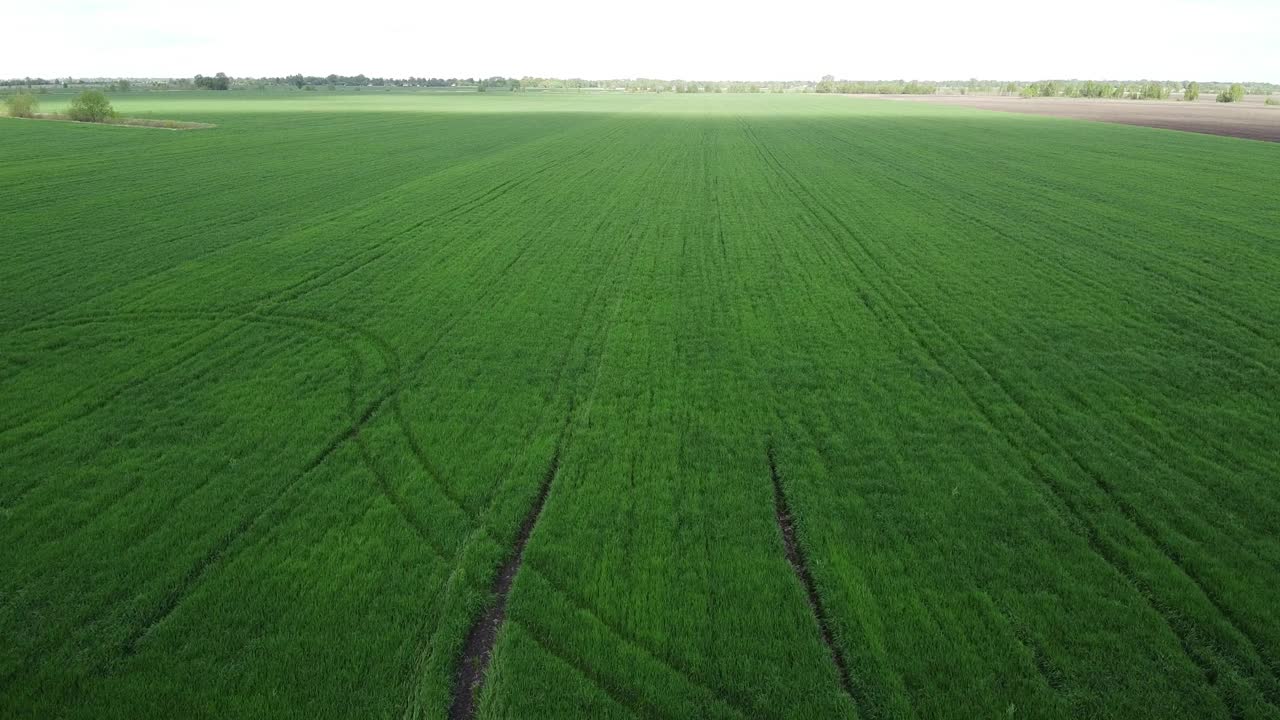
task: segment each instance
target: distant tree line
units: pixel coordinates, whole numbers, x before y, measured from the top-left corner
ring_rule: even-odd
[[[615,91],[658,93],[764,93],[803,92],[862,94],[932,94],[936,93],[987,94],[1030,97],[1067,97],[1129,99],[1167,99],[1176,95],[1185,100],[1195,100],[1202,91],[1224,102],[1240,102],[1246,94],[1267,95],[1280,92],[1280,85],[1269,83],[1240,83],[1142,80],[1136,81],[1049,79],[1030,82],[980,79],[932,81],[920,80],[838,80],[830,74],[818,80],[765,81],[634,78],[602,79],[491,76],[486,78],[424,77],[391,78],[332,74],[321,76],[297,74],[280,77],[234,78],[220,72],[213,76],[198,75],[193,78],[25,78],[0,79],[0,87],[23,88],[38,94],[59,88],[92,88],[114,93],[134,91],[265,89],[275,86],[305,90],[349,88],[446,88],[478,91]]]
[[[0,87],[25,87],[29,89],[67,88],[71,85],[90,85],[106,87],[114,83],[123,82],[126,86],[130,84],[128,80],[120,79],[75,79],[69,77],[65,79],[58,78],[52,79],[24,77],[23,78],[0,79]]]
[[[935,94],[938,89],[937,84],[913,80],[909,81],[896,80],[892,81],[862,81],[836,80],[832,75],[826,75],[814,86],[814,92],[821,93],[862,94]]]
[[[737,92],[750,93],[767,92],[802,91],[813,84],[802,81],[778,82],[672,80],[639,78],[590,80],[578,78],[511,77],[493,76],[483,78],[431,77],[387,78],[358,76],[309,76],[298,74],[279,78],[260,78],[257,84],[292,86],[301,89],[320,87],[349,87],[465,88],[483,92],[493,91],[600,90],[639,92],[714,93]]]
[[[369,77],[362,74],[351,76],[332,74],[325,76],[312,76],[296,74],[290,76],[261,78],[257,81],[263,84],[290,85],[300,89],[308,86],[377,87],[393,86],[398,87],[450,87],[477,86],[486,81],[473,78],[425,78],[411,77],[403,79],[376,77]],[[501,80],[506,78],[489,78],[489,82]]]
[[[1008,83],[1002,88],[1002,94],[1026,97],[1118,98],[1158,100],[1169,98],[1174,89],[1182,90],[1179,86],[1156,82],[1150,82],[1143,84],[1118,84],[1088,80],[1083,82],[1050,80],[1041,82],[1024,84]]]
[[[42,78],[35,78],[27,77],[23,78],[0,80],[0,86],[11,87],[26,87],[30,88],[38,86],[43,86],[52,85],[59,81],[53,81]]]
[[[619,90],[635,93],[662,93],[669,92],[683,94],[745,93],[749,94],[762,93],[805,92],[811,91],[812,84],[801,81],[735,81],[639,79],[617,79],[602,81],[587,86],[608,90]]]
[[[1164,100],[1177,96],[1184,101],[1197,101],[1202,90],[1217,94],[1222,102],[1242,101],[1245,94],[1269,95],[1280,90],[1280,85],[1268,83],[1229,83],[1186,81],[1147,81],[1046,80],[1033,82],[1003,81],[986,81],[971,79],[967,81],[945,81],[938,84],[940,92],[967,94],[977,93],[1027,97],[1059,97],[1146,100]],[[1222,99],[1231,96],[1232,88],[1238,88],[1235,100]]]

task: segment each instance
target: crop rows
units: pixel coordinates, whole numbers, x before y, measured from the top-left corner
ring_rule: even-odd
[[[217,99],[176,95],[128,101],[164,117],[214,122],[216,129],[165,134],[34,122],[0,125],[0,208],[9,260],[0,277],[0,629],[0,714],[8,716],[797,717],[1280,717],[1280,623],[1270,589],[1280,581],[1280,406],[1280,269],[1275,146],[1226,138],[839,97],[422,96]]]

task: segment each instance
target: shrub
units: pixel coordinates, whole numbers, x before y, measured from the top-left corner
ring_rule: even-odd
[[[30,93],[24,92],[20,92],[5,99],[8,114],[12,117],[18,117],[29,118],[33,116],[38,107],[38,101],[36,97]]]
[[[85,90],[73,98],[68,110],[69,117],[74,120],[86,122],[103,122],[116,116],[115,112],[107,98],[100,90]]]
[[[1272,106],[1280,106],[1280,101],[1275,98],[1269,97],[1265,99],[1265,105]]]
[[[1197,101],[1199,94],[1199,86],[1198,82],[1191,82],[1186,87],[1183,99],[1187,101]]]

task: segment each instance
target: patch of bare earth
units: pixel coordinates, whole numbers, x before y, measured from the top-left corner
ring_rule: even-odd
[[[1031,98],[973,95],[874,96],[906,101],[932,103],[997,111],[1041,115],[1143,126],[1276,142],[1280,142],[1280,107],[1265,106],[1261,98],[1251,97],[1242,103],[1219,103],[1203,98],[1196,102],[1086,99],[1080,98]]]
[[[52,113],[36,113],[29,117],[17,117],[11,119],[26,120],[37,120],[94,125],[105,125],[129,127],[140,127],[173,130],[187,130],[206,129],[216,127],[215,125],[207,123],[167,120],[161,120],[146,118],[109,118],[103,121],[93,122],[75,120],[64,114]]]

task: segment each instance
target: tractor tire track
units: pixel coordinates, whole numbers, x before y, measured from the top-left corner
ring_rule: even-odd
[[[960,350],[973,366],[1010,401],[1018,408],[1023,419],[1033,425],[1042,437],[1061,455],[1067,457],[1080,473],[1091,480],[1113,504],[1120,513],[1175,567],[1194,585],[1235,631],[1245,638],[1275,679],[1275,663],[1267,656],[1260,641],[1239,622],[1234,614],[1216,595],[1181,559],[1149,521],[1142,517],[1133,505],[1123,498],[1114,487],[1088,465],[1078,454],[1059,443],[1052,434],[1026,407],[1009,386],[976,358],[968,348],[960,344],[916,298],[892,280],[888,271],[858,239],[856,233],[833,213],[828,213],[860,247],[887,280],[888,285],[917,309],[950,344]],[[924,347],[927,342],[899,315],[903,327],[913,334],[918,344]],[[1258,688],[1272,705],[1280,701],[1274,689]],[[944,367],[940,357],[930,351],[936,365]],[[974,395],[970,400],[976,405],[980,402]],[[951,374],[956,382],[960,383],[958,376]],[[1024,447],[1023,453],[1030,455]],[[999,426],[991,424],[1004,432]]]
[[[837,690],[848,698],[858,716],[864,718],[878,716],[877,709],[863,686],[854,682],[850,664],[835,637],[830,620],[797,538],[794,521],[777,466],[773,438],[768,436],[765,445],[766,462],[770,474],[774,521],[778,528],[786,560],[805,594],[806,602],[836,675]],[[765,371],[754,342],[744,342],[744,351],[749,357],[758,377],[757,383],[767,389],[777,424],[785,426],[785,422],[780,412],[778,390],[773,379]],[[726,295],[721,298],[721,304],[729,310],[741,335],[747,336],[746,324],[742,316],[742,307],[749,307],[759,313],[765,313],[756,300]],[[726,261],[729,255],[724,250],[724,218],[717,200],[715,235],[722,248],[721,260]],[[739,128],[752,144],[758,143],[742,118],[737,118]],[[770,261],[780,267],[786,265],[776,243],[771,246],[775,255]],[[745,713],[749,717],[762,717],[768,714],[758,710]],[[760,155],[766,167],[773,167]]]
[[[339,345],[345,345],[354,359],[350,371],[350,382],[357,382],[362,362],[342,336],[343,331],[364,337],[377,347],[386,348],[386,343],[371,333],[339,323],[301,316],[201,311],[156,310],[144,312],[101,313],[75,318],[65,318],[25,329],[33,331],[55,327],[146,321],[157,319],[189,322],[194,320],[215,323],[239,323],[218,337],[198,347],[157,371],[150,370],[112,389],[69,417],[64,417],[1,447],[0,451],[10,451],[55,431],[69,423],[81,420],[109,406],[122,395],[140,386],[184,367],[214,346],[256,323],[292,328],[304,328]],[[61,403],[34,416],[10,429],[16,429],[44,419],[73,403],[77,399],[93,391],[94,386],[89,386],[78,391]],[[5,507],[13,507],[42,482],[42,478],[35,477],[5,503]],[[398,373],[399,360],[392,350],[391,356],[384,355],[384,362],[393,373]],[[347,387],[351,416],[355,416],[355,385]],[[181,344],[186,344],[206,333],[202,333]],[[208,367],[197,372],[197,376],[209,371]],[[131,373],[127,369],[113,378]],[[391,383],[397,382],[397,376],[393,376]]]
[[[611,683],[592,668],[575,660],[566,652],[561,649],[552,649],[547,640],[519,621],[512,620],[513,624],[521,627],[532,641],[543,652],[570,667],[581,677],[611,700],[616,705],[632,712],[633,717],[655,718],[663,715],[657,708],[648,703],[637,703],[626,698],[624,690]]]
[[[370,206],[377,202],[396,198],[407,194],[406,188],[423,183],[426,178],[417,176],[384,190],[366,202]],[[348,216],[351,210],[345,208],[339,211],[332,211],[310,221],[304,230],[311,230],[322,227],[328,222]],[[242,240],[228,245],[219,246],[182,261],[187,262],[229,250],[246,241]],[[46,318],[72,308],[61,308],[20,322],[17,327],[3,330],[9,332],[21,329],[28,323]],[[248,214],[244,213],[232,214],[213,223],[207,223],[212,227],[224,227],[232,218],[261,216],[261,211]],[[457,214],[458,209],[476,201],[474,197],[462,201],[441,211],[439,215]],[[249,304],[269,300],[274,292],[285,292],[296,287],[301,283],[296,283],[281,290],[268,292],[244,304]],[[117,287],[77,301],[73,307],[87,303],[118,291]],[[435,219],[438,216],[430,216],[404,230],[397,232],[396,236],[414,230]],[[357,234],[380,223],[376,218],[350,231],[349,234]],[[157,269],[135,280],[147,279],[153,276],[174,270],[176,266]],[[623,128],[619,125],[606,131],[601,141],[607,140],[621,133]],[[432,178],[456,170],[458,166],[451,165],[426,176]],[[181,241],[199,235],[198,231],[172,237],[169,242]],[[494,163],[509,153],[501,152],[483,158],[486,163]],[[560,136],[554,135],[540,137],[536,142],[553,142]],[[539,174],[557,163],[553,162],[536,170],[533,174]],[[589,147],[575,153],[569,157],[576,157],[590,151]],[[294,197],[284,204],[296,204],[298,198]],[[491,194],[493,187],[482,192],[481,196]],[[528,175],[508,180],[505,184],[521,179]],[[316,276],[311,276],[299,282],[312,281]],[[323,196],[322,190],[316,190],[314,194]],[[330,272],[334,268],[326,268],[322,273]],[[374,247],[385,244],[385,240]]]
[[[212,567],[227,556],[233,545],[250,533],[268,513],[275,504],[312,472],[320,466],[347,442],[357,437],[361,429],[370,422],[389,397],[389,393],[385,392],[368,405],[358,420],[330,439],[320,451],[316,453],[308,463],[288,481],[270,494],[257,511],[248,515],[220,540],[185,573],[176,586],[145,618],[143,622],[130,632],[121,645],[122,654],[126,657],[136,654],[139,644],[175,611],[204,578]]]
[[[868,702],[865,695],[852,680],[848,665],[841,652],[831,629],[829,619],[797,538],[795,525],[776,460],[774,447],[771,440],[766,446],[766,457],[773,490],[775,519],[781,536],[786,559],[805,593],[808,604],[821,638],[829,653],[835,669],[841,690],[853,701],[861,717],[868,717]]]
[[[359,432],[393,395],[397,378],[393,375],[391,384],[356,416],[356,387],[348,387],[348,394],[353,418],[346,429],[334,437],[291,479],[269,494],[257,511],[249,514],[226,534],[184,574],[177,584],[152,611],[146,614],[142,623],[127,635],[121,646],[121,654],[126,658],[136,653],[140,643],[174,611],[207,574],[208,570],[227,555],[238,540],[248,534],[277,502],[349,440],[358,439]],[[232,320],[250,324],[255,321],[292,328],[309,327],[320,336],[346,346],[352,359],[348,377],[353,382],[358,380],[363,364],[353,346],[344,342],[340,331],[351,329],[338,323],[327,323],[311,318],[292,316],[275,317],[242,315],[234,318],[222,313],[175,311],[155,311],[150,313],[126,313],[115,316],[101,314],[85,318],[59,320],[51,324],[66,325],[120,321],[135,321],[158,317],[169,319],[199,319],[217,322]],[[371,333],[357,329],[354,334],[373,340],[375,345],[388,346]],[[393,352],[392,357],[383,358],[388,370],[395,371],[399,364]],[[177,503],[199,489],[202,484],[177,499]],[[423,529],[418,521],[411,523],[421,535]]]
[[[887,180],[901,187],[904,191],[947,207],[949,211],[985,228],[1015,246],[1020,246],[1021,242],[984,218],[969,211],[962,205],[948,203],[939,197],[929,195],[895,177],[886,176]],[[1125,417],[1124,421],[1134,434],[1142,439],[1145,446],[1153,451],[1153,461],[1171,474],[1200,485],[1207,490],[1213,489],[1191,474],[1169,465],[1162,456],[1171,449],[1167,441],[1152,438],[1131,418]],[[1241,353],[1207,335],[1196,335],[1201,339],[1241,362],[1274,377],[1280,377],[1280,372],[1273,367]],[[1109,290],[1113,289],[1064,263],[1058,262],[1055,267],[1064,272],[1071,275],[1087,286],[1097,289]],[[1212,313],[1213,309],[1194,297],[1185,297],[1186,301]],[[961,196],[970,198],[975,204],[981,200],[976,195],[961,188],[957,191]],[[1216,467],[1220,471],[1227,472],[1222,468],[1217,466],[1212,459],[1202,455],[1197,455],[1198,459]],[[1032,270],[1050,282],[1054,279],[1050,274],[1031,266]],[[1139,300],[1124,289],[1119,289],[1120,295],[1135,303]],[[1085,227],[1070,218],[1054,216],[1063,222],[1071,222],[1082,231]],[[1259,398],[1269,398],[1265,391],[1252,390]],[[1067,392],[1079,401],[1083,401],[1076,392],[1068,387]],[[1255,335],[1261,339],[1267,340],[1246,324],[1240,326],[1255,331]],[[1231,313],[1227,308],[1219,308],[1224,317]],[[1012,397],[1014,391],[1006,386],[1005,393]],[[1120,256],[1111,254],[1112,259],[1121,260]],[[941,325],[934,317],[934,325]],[[912,298],[917,307],[921,305]],[[1220,529],[1226,529],[1219,525],[1214,525]],[[902,258],[898,256],[897,261],[902,262]],[[1074,257],[1080,253],[1071,253]],[[1170,288],[1174,287],[1170,279]],[[1138,512],[1134,509],[1135,518]]]
[[[155,610],[149,613],[143,623],[128,635],[122,645],[123,656],[129,657],[136,653],[140,644],[179,607],[206,575],[209,570],[232,551],[234,545],[258,526],[270,508],[312,471],[320,466],[339,448],[349,440],[356,439],[368,464],[373,464],[367,449],[359,439],[359,432],[378,412],[389,399],[398,403],[399,383],[382,392],[346,430],[335,437],[294,477],[271,495],[258,511],[248,516],[227,534],[185,574],[176,587]],[[290,287],[288,293],[271,297],[276,307],[299,298],[312,291],[357,271],[396,249],[390,248],[371,257],[366,253],[356,264],[326,278],[321,274]],[[425,529],[406,508],[404,502],[396,503],[392,493],[387,494],[408,522],[425,538]],[[398,234],[397,238],[425,224],[425,220]],[[245,312],[258,313],[269,310],[260,305]],[[416,358],[415,364],[419,363],[430,353],[430,348]],[[503,193],[497,193],[481,200],[488,203]],[[390,489],[382,476],[383,490]],[[358,376],[358,369],[352,368],[353,377]],[[444,337],[440,337],[431,347],[437,345]],[[424,458],[426,453],[414,453]]]
[[[614,637],[618,643],[646,657],[683,680],[691,686],[705,691],[719,701],[732,708],[744,718],[763,718],[772,716],[776,713],[758,704],[751,698],[736,698],[706,682],[691,671],[679,667],[641,639],[605,619],[582,597],[565,585],[553,579],[551,573],[530,562],[527,567],[536,574],[547,586],[569,602],[575,610],[587,616]]]
[[[587,317],[592,309],[599,306],[598,299],[605,285],[606,273],[599,273],[591,293],[575,323],[573,332],[561,356],[554,385],[546,397],[536,421],[530,424],[523,438],[522,447],[528,447],[534,435],[544,424],[555,400],[560,394],[568,374],[569,358],[584,333]],[[514,457],[500,472],[478,505],[482,509],[471,515],[471,533],[478,533],[499,545],[503,544],[484,522],[505,482],[515,468],[517,461]],[[442,592],[435,599],[444,603],[443,595],[452,591],[459,570],[458,559],[468,541],[464,540],[456,550],[449,563],[453,568]],[[420,710],[420,698],[415,687],[406,700],[402,714],[406,719],[416,717]],[[427,647],[420,651],[412,674],[420,677],[431,653],[432,643],[427,643]],[[612,268],[625,245],[620,240],[614,246],[604,265]],[[568,409],[560,431],[563,435],[572,419],[575,403],[572,393],[568,399]],[[595,332],[586,344],[588,348],[595,345],[595,340],[607,330],[607,323],[597,323]],[[419,444],[408,423],[401,423],[405,438],[412,446]],[[607,216],[597,223],[591,235],[595,236],[607,221]],[[425,467],[430,464],[424,452],[419,459]],[[442,619],[438,617],[434,632],[439,633]]]
[[[373,476],[379,492],[397,512],[404,522],[440,560],[448,562],[447,550],[443,548],[413,506],[396,490],[385,470],[373,455],[365,441],[357,435],[353,438],[363,463]]]
[[[1209,296],[1138,259],[1119,254],[1107,243],[1092,243],[1089,247],[1117,262],[1136,267],[1150,278],[1158,279],[1181,300],[1211,314],[1215,314],[1266,343],[1272,341],[1252,319],[1246,319],[1234,308]],[[1021,247],[1023,243],[961,204],[948,201],[942,194],[930,195],[922,188],[911,185],[888,172],[880,176],[908,193],[944,207],[949,211],[986,228],[1012,244]],[[1017,191],[1023,194],[1036,193],[1043,202],[1038,206],[1045,215],[1054,221],[1074,228],[1085,238],[1106,238],[1123,247],[1127,237],[1114,233],[1112,222],[1098,227],[1087,226],[1068,214],[1050,209],[1052,198],[1026,184],[1017,185]],[[1280,376],[1280,370],[1258,359],[1245,356],[1237,350],[1206,335],[1199,335],[1206,341],[1253,366],[1266,372],[1274,378]],[[969,190],[961,177],[946,188],[947,195],[968,198],[972,204],[981,205],[988,201]],[[1092,286],[1106,287],[1084,274],[1061,263],[1054,264]],[[1174,258],[1162,255],[1163,259],[1209,282],[1215,282],[1212,278],[1201,275],[1195,268],[1189,267]],[[847,148],[852,145],[837,133],[831,136]],[[1072,256],[1079,257],[1080,253],[1070,244],[1064,247]],[[890,158],[881,158],[881,162],[890,162]]]
[[[725,694],[695,680],[689,673],[676,668],[638,640],[605,621],[581,598],[564,586],[551,579],[548,573],[539,571],[536,566],[530,565],[533,570],[549,586],[571,601],[577,609],[593,618],[628,646],[642,652],[694,685],[705,689],[719,699],[732,707],[741,707]],[[590,382],[584,393],[584,403],[588,409],[605,363],[608,336],[616,323],[617,312],[621,305],[621,299],[626,293],[631,277],[629,266],[618,270],[619,276],[624,282],[613,290],[617,298],[613,304],[613,310],[607,320],[598,324],[596,334],[589,346],[598,343],[598,350],[592,354],[596,359]],[[562,441],[556,446],[562,450],[568,447],[572,436],[576,391],[570,398],[570,406],[562,432]],[[598,282],[590,301],[584,305],[584,311],[575,330],[575,337],[582,335],[582,328],[586,310],[598,305],[597,297],[604,285],[603,278]],[[757,708],[754,712],[742,712],[745,717],[762,716]],[[567,366],[567,362],[561,362],[562,371],[557,381],[558,386],[563,376],[563,368]],[[625,243],[621,242],[616,246],[615,254],[620,253]],[[607,264],[610,268],[618,264],[612,257]],[[566,357],[572,346],[572,342],[566,352]]]
[[[340,265],[323,269],[283,289],[266,293],[255,302],[274,302],[277,306],[299,299],[354,273],[395,251],[402,250],[409,245],[401,239],[433,223],[443,223],[462,214],[475,211],[492,203],[516,188],[525,186],[550,169],[597,150],[596,146],[588,146],[565,157],[556,157],[539,167],[503,181],[437,212],[416,221],[369,245],[349,261],[348,266]],[[620,126],[605,133],[603,141],[623,131]],[[460,241],[455,237],[437,248],[442,250]],[[375,220],[353,231],[356,235],[364,229],[376,225]],[[325,277],[334,273],[334,277]]]
[[[469,720],[475,717],[477,698],[486,676],[493,649],[504,621],[507,598],[516,576],[522,565],[524,550],[541,515],[552,486],[559,473],[562,454],[571,441],[575,403],[571,394],[569,407],[549,464],[532,507],[515,539],[513,548],[494,580],[490,593],[493,598],[491,606],[473,622],[463,646],[462,654],[457,663],[453,687],[453,695],[448,715],[451,720]],[[593,393],[603,364],[604,356],[603,347],[597,361],[588,399]],[[601,323],[602,344],[606,341],[614,320],[612,316],[608,322]],[[581,335],[583,314],[574,333],[575,338]],[[592,299],[604,284],[602,277],[593,292]],[[593,304],[588,302],[583,308],[589,311]],[[615,249],[620,250],[623,243],[619,242]],[[620,299],[614,306],[615,312],[620,303]]]
[[[1021,242],[984,218],[967,210],[963,205],[950,203],[939,197],[935,197],[890,175],[886,175],[886,180],[900,187],[906,192],[947,207],[949,211],[986,229],[1012,245],[1022,247]],[[1129,418],[1123,418],[1126,424],[1142,442],[1144,446],[1153,451],[1154,461],[1170,473],[1190,482],[1199,484],[1207,490],[1212,489],[1197,478],[1179,468],[1170,467],[1161,457],[1171,449],[1168,440],[1151,437]],[[1196,336],[1229,356],[1274,378],[1280,376],[1280,372],[1273,367],[1240,352],[1208,335],[1201,334]],[[1089,287],[1109,291],[1115,290],[1062,262],[1055,262],[1054,267]],[[1033,263],[1027,267],[1050,283],[1057,280]],[[960,196],[969,198],[976,204],[980,199],[975,195],[960,188],[957,192]],[[1195,306],[1208,311],[1213,311],[1192,296],[1184,299]],[[1258,390],[1249,386],[1248,391],[1260,398],[1270,398],[1265,390]],[[1121,287],[1120,294],[1136,304],[1139,299]],[[1196,454],[1197,458],[1203,462],[1214,464],[1212,459],[1202,454]],[[1080,255],[1068,247],[1073,257]],[[897,262],[904,262],[900,255]],[[1068,387],[1067,392],[1074,394]],[[1114,260],[1120,257],[1112,255]]]
[[[515,578],[521,567],[525,548],[540,517],[553,484],[559,472],[561,445],[557,443],[534,502],[517,535],[512,552],[495,577],[490,593],[494,600],[488,610],[479,617],[469,630],[454,680],[454,692],[448,715],[451,720],[469,720],[475,717],[478,694],[487,672],[498,635],[506,618],[507,599]]]
[[[525,254],[536,242],[536,235],[530,230],[521,239],[523,243],[513,257],[499,270],[493,276],[480,295],[473,299],[469,308],[446,323],[438,338],[410,361],[415,371],[422,368],[435,350],[454,330],[466,320],[482,310],[486,301],[505,285],[502,281],[521,260]],[[394,419],[411,453],[421,468],[432,477],[445,495],[467,515],[473,515],[474,511],[469,509],[446,480],[444,474],[430,460],[424,448],[404,414],[398,390],[393,407]],[[487,498],[481,506],[487,505]]]
[[[220,336],[206,340],[171,361],[161,362],[139,374],[138,367],[131,367],[109,378],[108,382],[129,375],[137,375],[90,402],[80,412],[62,420],[72,422],[88,416],[107,405],[117,397],[157,376],[179,369],[211,348],[235,334],[242,328],[237,326],[225,329]],[[17,420],[0,429],[0,435],[14,433],[74,403],[92,392],[96,386],[85,386],[57,404]],[[26,433],[1,445],[0,451],[7,451],[41,437],[57,427]],[[219,329],[216,325],[165,349],[169,352],[197,342]],[[88,324],[92,322],[112,323],[114,319],[75,322],[70,324]],[[213,322],[220,324],[227,322],[233,318],[221,318]]]
[[[1070,512],[1076,521],[1066,525],[1083,534],[1091,549],[1134,589],[1162,619],[1180,643],[1185,654],[1201,671],[1211,687],[1216,673],[1189,639],[1200,634],[1191,624],[1157,598],[1151,588],[1137,578],[1118,553],[1110,548],[1111,543],[1102,541],[1098,530],[1085,511],[1072,501],[1070,492],[1049,478],[1053,473],[1044,467],[1037,453],[1023,445],[1016,434],[1009,432],[935,350],[890,301],[884,289],[879,289],[883,301],[875,306],[888,308],[894,319],[890,320],[881,312],[874,313],[882,320],[907,332],[936,365],[949,375],[983,417],[988,426],[1000,433],[1036,471],[1035,476],[1057,497],[1059,504]],[[1109,498],[1119,513],[1125,515],[1109,485],[1081,464],[1077,456],[1065,450],[1015,397],[1009,395],[1008,388],[993,376],[908,293],[894,282],[886,269],[852,229],[811,194],[793,173],[785,168],[747,126],[747,131],[754,139],[762,157],[767,156],[776,171],[790,179],[790,191],[815,219],[827,216],[853,240],[894,290],[922,313],[938,333],[949,339],[1019,411],[1024,421],[1030,424],[1060,454],[1064,455]],[[849,265],[857,269],[869,287],[880,287],[852,256],[827,221],[821,221],[834,246],[844,251]],[[1143,537],[1204,594],[1203,585],[1181,564],[1139,526],[1135,526]],[[1273,692],[1265,686],[1255,687],[1274,708],[1277,704]],[[1223,619],[1252,644],[1252,638],[1241,631],[1228,615]],[[1223,697],[1224,702],[1232,706],[1236,699]],[[1263,668],[1271,670],[1263,657]]]
[[[498,639],[505,616],[506,599],[518,571],[523,563],[523,553],[540,516],[555,479],[559,475],[561,459],[572,441],[577,392],[570,394],[569,406],[551,461],[538,494],[505,564],[495,580],[491,595],[496,596],[492,607],[474,621],[463,646],[462,656],[457,662],[449,715],[450,720],[468,720],[475,715],[477,698],[486,675],[493,648]],[[588,413],[605,364],[608,339],[616,322],[617,314],[629,287],[631,275],[619,267],[614,283],[615,300],[610,315],[596,326],[599,346],[589,384],[584,393],[584,413]],[[580,337],[587,312],[595,305],[594,301],[603,285],[606,276],[602,273],[592,294],[592,300],[586,303],[574,331],[574,338]],[[621,252],[631,238],[629,234],[614,245],[613,256]],[[562,381],[564,363],[556,385]],[[585,366],[580,372],[579,379],[588,371]],[[575,342],[571,341],[566,351],[570,352]]]
[[[234,322],[240,324],[227,330],[219,337],[209,341],[171,362],[161,363],[119,386],[108,391],[106,395],[95,400],[80,413],[60,420],[64,422],[73,422],[88,416],[108,405],[120,395],[159,376],[170,373],[186,364],[199,355],[256,322],[286,326],[307,322],[320,327],[346,329],[344,325],[305,317],[280,314],[265,315],[253,310],[243,312],[198,310],[149,310],[145,311],[125,311],[89,314],[28,325],[17,332],[33,332],[63,327],[159,320],[177,322],[200,321],[214,323]],[[99,386],[90,385],[81,388],[57,404],[40,411],[0,429],[0,434],[9,433],[31,424],[58,411],[95,390]],[[8,450],[40,437],[56,427],[31,434],[3,446],[0,450]],[[174,345],[170,349],[190,344],[217,327],[194,335]],[[139,372],[135,366],[109,377],[108,382]]]

